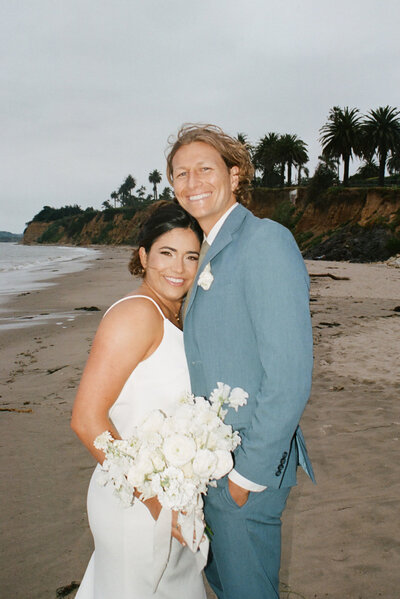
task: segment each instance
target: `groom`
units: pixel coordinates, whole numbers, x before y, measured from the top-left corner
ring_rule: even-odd
[[[203,257],[185,307],[184,340],[193,394],[207,397],[219,381],[234,387],[241,387],[250,394],[247,405],[229,412],[224,421],[240,432],[242,442],[234,454],[235,466],[228,476],[219,481],[216,488],[210,488],[205,502],[205,517],[213,532],[210,557],[206,572],[209,582],[219,599],[279,599],[280,536],[281,516],[291,486],[296,485],[296,470],[299,463],[314,481],[301,430],[298,424],[310,393],[312,366],[312,336],[308,304],[308,276],[300,253],[290,232],[275,222],[257,218],[238,202],[248,199],[253,169],[248,153],[244,146],[215,126],[186,125],[180,130],[167,158],[167,174],[180,204],[197,219],[204,232]]]

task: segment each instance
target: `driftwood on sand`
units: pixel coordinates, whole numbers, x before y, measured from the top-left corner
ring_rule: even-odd
[[[348,277],[343,277],[335,275],[331,273],[310,273],[309,277],[328,277],[334,280],[350,280],[350,278]]]

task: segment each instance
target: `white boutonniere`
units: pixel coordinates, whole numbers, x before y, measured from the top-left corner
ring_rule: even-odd
[[[210,263],[208,263],[200,275],[198,281],[198,285],[204,289],[205,291],[209,290],[214,279],[213,275],[212,275]]]

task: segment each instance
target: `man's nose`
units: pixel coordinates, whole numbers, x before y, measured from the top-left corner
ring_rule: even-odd
[[[187,181],[187,185],[189,189],[195,189],[199,182],[199,178],[196,172],[194,171],[190,171],[188,174]]]

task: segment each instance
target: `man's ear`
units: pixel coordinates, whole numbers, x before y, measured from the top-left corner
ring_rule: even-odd
[[[139,246],[139,258],[142,266],[144,270],[146,270],[147,264],[147,254],[145,249],[142,245],[140,248]]]
[[[239,170],[240,170],[238,166],[233,166],[230,170],[231,184],[231,188],[233,192],[237,189],[239,182]]]

